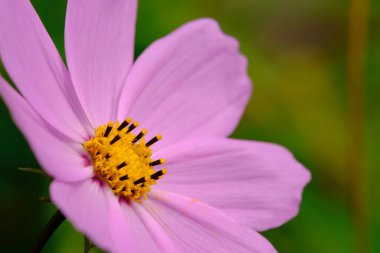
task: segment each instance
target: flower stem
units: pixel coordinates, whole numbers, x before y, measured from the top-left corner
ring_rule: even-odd
[[[50,237],[54,232],[62,223],[65,219],[65,218],[62,213],[58,210],[49,221],[44,228],[40,234],[38,238],[30,252],[31,253],[37,253],[41,251],[43,247]]]
[[[43,170],[34,168],[19,168],[17,169],[23,172],[26,172],[35,174],[44,176],[50,178],[50,176],[46,174]]]
[[[84,237],[84,253],[88,253],[91,249],[93,246],[90,240],[85,236]]]

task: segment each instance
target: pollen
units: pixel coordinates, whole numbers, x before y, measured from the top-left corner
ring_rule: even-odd
[[[94,136],[88,141],[84,143],[84,147],[90,156],[93,164],[94,172],[98,178],[107,183],[115,195],[128,200],[140,201],[147,198],[147,194],[150,190],[150,187],[156,183],[163,175],[167,173],[167,169],[155,170],[154,167],[159,166],[165,163],[164,159],[153,160],[151,146],[158,141],[162,139],[161,135],[157,135],[150,140],[146,142],[145,137],[147,133],[147,129],[142,129],[138,134],[134,133],[135,128],[138,126],[138,122],[134,122],[128,117],[123,123],[115,122],[110,122],[97,128]]]

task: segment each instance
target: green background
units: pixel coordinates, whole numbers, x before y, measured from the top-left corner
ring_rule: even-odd
[[[136,55],[140,54],[149,44],[186,22],[201,17],[212,17],[219,21],[223,30],[241,41],[241,50],[248,58],[250,63],[249,72],[255,84],[254,94],[240,125],[233,136],[239,138],[261,140],[282,144],[292,150],[296,157],[312,171],[313,179],[305,190],[300,215],[282,227],[264,233],[280,252],[300,253],[380,252],[380,152],[380,4],[373,1],[370,5],[368,35],[364,42],[366,55],[365,65],[358,63],[356,68],[365,68],[364,97],[348,92],[349,76],[347,72],[348,50],[348,24],[350,1],[336,0],[226,0],[156,1],[140,0],[137,26]],[[26,142],[11,120],[4,103],[0,103],[0,129],[1,133],[0,154],[1,167],[0,184],[0,252],[26,252],[55,209],[51,204],[40,202],[37,197],[48,195],[49,180],[40,176],[17,171],[17,167],[39,167]],[[63,57],[64,51],[63,38],[66,1],[60,0],[52,1],[34,0],[33,3]],[[43,252],[83,252],[83,237],[66,221],[47,244]],[[364,130],[364,145],[350,147],[350,132],[355,126]],[[364,110],[357,115],[352,113],[348,106],[351,101],[356,106],[364,105]],[[361,154],[358,168],[351,164],[356,154]],[[355,125],[347,119],[354,119]]]

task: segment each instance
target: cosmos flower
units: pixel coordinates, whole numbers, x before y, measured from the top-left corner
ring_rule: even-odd
[[[149,46],[135,62],[133,55],[137,0],[69,0],[65,28],[65,45],[67,69],[29,0],[2,0],[0,4],[0,53],[2,62],[18,90],[13,89],[4,79],[0,78],[0,92],[17,125],[25,136],[43,169],[54,178],[50,187],[51,199],[72,224],[92,240],[98,247],[111,252],[275,252],[274,248],[258,232],[282,225],[297,214],[303,189],[310,179],[310,174],[284,147],[268,143],[227,139],[238,123],[251,94],[251,82],[246,72],[248,62],[239,52],[237,41],[223,33],[214,20],[202,19],[190,22]]]

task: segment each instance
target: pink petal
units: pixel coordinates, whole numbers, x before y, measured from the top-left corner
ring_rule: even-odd
[[[117,226],[119,230],[123,229],[134,235],[133,242],[123,240],[124,235],[119,233],[118,247],[113,248],[115,252],[128,252],[130,244],[134,245],[134,250],[129,252],[142,253],[165,252],[179,252],[173,242],[169,237],[165,228],[161,226],[141,204],[133,201],[128,203],[124,201],[120,203],[121,211],[124,215],[118,216]]]
[[[118,253],[132,252],[136,253],[141,252],[161,252],[156,244],[150,236],[150,232],[146,226],[141,220],[136,212],[136,205],[140,205],[135,202],[128,204],[124,201],[120,201],[115,197],[106,184],[96,180],[93,179],[75,183],[65,183],[54,180],[50,187],[51,197],[53,201],[67,218],[76,228],[87,236],[99,247],[107,251]]]
[[[15,90],[0,77],[0,94],[10,110],[15,122],[26,138],[41,165],[48,174],[55,178],[65,181],[71,181],[82,180],[91,176],[93,171],[89,168],[85,168],[85,161],[81,156],[79,151],[81,148],[78,144],[73,142],[48,124],[39,116]]]
[[[87,120],[76,96],[66,68],[63,63],[55,47],[32,6],[28,0],[3,0],[0,4],[0,56],[8,72],[20,91],[28,102],[43,118],[62,132],[72,138],[77,139],[87,136],[83,125]]]
[[[116,117],[116,101],[118,101],[121,89],[133,60],[135,27],[137,11],[137,0],[69,0],[67,12],[65,37],[67,61],[72,78],[81,101],[96,126],[103,124]]]
[[[73,183],[65,183],[54,180],[50,187],[51,197],[53,201],[67,218],[77,229],[85,234],[99,247],[107,251],[119,253],[132,252],[136,253],[173,252],[210,252],[210,248],[215,252],[240,252],[267,253],[276,252],[273,248],[265,239],[248,227],[240,225],[231,220],[220,211],[189,198],[174,194],[159,191],[149,193],[149,200],[138,203],[133,201],[129,202],[117,199],[106,185],[94,179]]]
[[[78,230],[84,233],[98,246],[108,251],[111,251],[113,242],[113,236],[110,230],[111,219],[115,210],[113,201],[116,201],[112,193],[109,188],[100,182],[92,179],[74,183],[65,183],[55,180],[52,183],[50,187],[51,200],[57,205],[60,210],[73,224]],[[128,239],[128,233],[124,235]]]
[[[252,229],[246,226],[241,225],[233,221],[221,211],[217,209],[204,204],[196,200],[179,195],[166,192],[156,191],[151,193],[148,200],[143,204],[152,217],[164,228],[167,235],[168,235],[179,250],[177,251],[164,250],[163,252],[186,252],[191,253],[195,252],[199,253],[206,252],[230,253],[232,252],[269,253],[276,252],[272,245],[264,238]]]
[[[161,189],[178,193],[195,198],[214,206],[223,209],[226,213],[242,223],[247,223],[255,229],[261,231],[282,225],[298,213],[303,189],[310,179],[310,173],[301,164],[296,161],[289,151],[278,145],[260,142],[232,140],[220,138],[216,139],[198,139],[177,144],[160,151],[155,155],[166,159],[167,163],[165,165],[168,169],[168,173],[154,188]]]
[[[151,45],[140,57],[132,68],[121,96],[118,118],[123,120],[127,115],[137,120],[153,134],[162,134],[164,138],[163,144],[167,145],[177,140],[197,136],[227,136],[235,129],[251,93],[251,82],[246,72],[247,60],[240,54],[237,41],[222,32],[215,21],[204,19],[188,23],[171,34]]]

